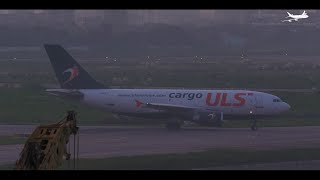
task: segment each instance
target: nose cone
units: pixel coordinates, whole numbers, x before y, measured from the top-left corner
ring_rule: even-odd
[[[283,110],[285,111],[289,111],[291,108],[291,106],[287,103],[283,103]]]

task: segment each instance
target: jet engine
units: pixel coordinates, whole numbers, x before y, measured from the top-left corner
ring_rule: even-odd
[[[222,124],[223,116],[222,112],[210,112],[206,111],[208,112],[195,112],[192,117],[192,119],[191,121],[200,125],[211,126],[215,126],[220,127]]]

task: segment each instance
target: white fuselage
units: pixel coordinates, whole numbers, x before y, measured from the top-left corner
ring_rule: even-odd
[[[310,17],[307,15],[303,15],[305,14],[299,15],[291,15],[293,14],[290,15],[288,16],[294,19],[298,19],[296,20],[300,19],[304,19]]]
[[[273,95],[261,92],[242,90],[195,90],[173,89],[91,89],[80,89],[76,91],[81,92],[84,96],[82,100],[85,103],[97,107],[102,108],[106,111],[114,113],[137,113],[141,114],[146,113],[159,113],[161,110],[146,108],[137,104],[136,100],[143,103],[157,103],[175,105],[191,107],[205,111],[222,112],[226,115],[248,115],[252,114],[257,115],[276,115],[289,110],[290,106],[286,103],[281,101],[281,99]]]

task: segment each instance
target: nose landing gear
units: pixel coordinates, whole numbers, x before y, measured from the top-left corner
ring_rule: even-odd
[[[255,119],[254,118],[251,126],[251,130],[254,131],[256,131],[258,129],[257,126],[257,120]]]
[[[181,124],[182,124],[178,119],[174,118],[169,120],[168,120],[166,124],[166,128],[171,131],[177,131],[181,129]]]

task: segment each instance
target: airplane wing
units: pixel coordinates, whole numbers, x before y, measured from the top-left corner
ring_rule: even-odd
[[[150,108],[154,109],[163,110],[173,114],[177,116],[185,117],[185,114],[191,114],[196,112],[201,109],[199,108],[201,107],[193,107],[177,105],[168,104],[152,103],[148,103],[144,104],[145,109],[146,108]],[[211,119],[215,117],[215,112],[217,112],[218,111],[213,111],[209,109],[205,109],[207,110],[202,110],[200,111],[208,112],[208,116],[211,116]]]
[[[294,20],[298,21],[295,19],[289,19],[287,20],[282,20],[282,22],[287,22],[285,21],[292,22],[292,20]]]
[[[164,110],[172,112],[188,112],[193,111],[198,109],[197,107],[193,107],[177,105],[168,104],[154,103],[146,103],[144,106],[144,107],[149,108],[155,109]]]

